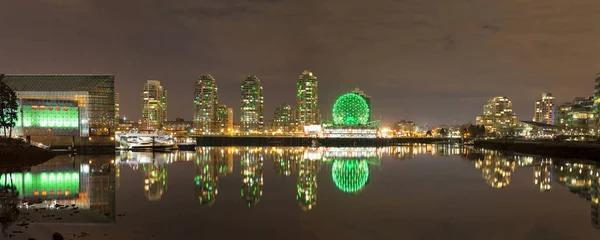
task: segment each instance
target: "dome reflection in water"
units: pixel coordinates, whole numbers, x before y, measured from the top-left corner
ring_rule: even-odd
[[[1,198],[2,222],[6,233],[24,230],[16,224],[24,221],[24,216],[36,222],[77,223],[115,223],[119,226],[115,212],[116,201],[115,190],[122,196],[140,196],[133,205],[150,207],[155,211],[164,211],[153,207],[165,203],[171,205],[176,198],[176,206],[195,214],[200,211],[213,217],[228,208],[235,209],[232,213],[242,215],[267,211],[276,207],[280,211],[310,212],[316,214],[324,214],[340,205],[361,201],[373,201],[374,197],[396,197],[394,191],[407,191],[415,199],[423,197],[408,186],[400,184],[392,188],[383,184],[401,180],[419,180],[431,185],[427,177],[435,178],[436,164],[459,167],[450,171],[460,170],[464,180],[472,181],[469,187],[496,193],[527,194],[527,185],[546,204],[558,204],[551,199],[558,193],[585,205],[587,214],[581,215],[574,213],[570,217],[584,220],[600,230],[600,173],[597,164],[589,162],[533,156],[508,154],[487,150],[445,145],[418,144],[379,148],[333,148],[231,147],[223,148],[203,147],[191,152],[152,153],[148,152],[120,152],[115,155],[101,156],[60,156],[46,163],[19,171],[0,174],[3,196],[9,196],[11,191],[18,194],[10,198]],[[420,173],[413,176],[395,175],[405,169],[413,169],[420,166]],[[478,193],[470,193],[473,198],[478,198]],[[55,218],[42,217],[55,214]],[[122,201],[120,207],[129,204]],[[119,211],[133,211],[126,208]]]

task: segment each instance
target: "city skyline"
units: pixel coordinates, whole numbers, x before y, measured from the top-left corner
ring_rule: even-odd
[[[0,9],[0,28],[5,29],[1,48],[0,73],[114,73],[121,102],[120,111],[129,119],[140,119],[140,103],[135,95],[125,90],[135,89],[148,79],[159,79],[166,88],[179,94],[170,96],[169,120],[179,117],[191,120],[193,105],[189,97],[194,93],[189,83],[203,72],[209,72],[219,80],[220,103],[237,108],[239,100],[238,83],[246,74],[254,74],[261,79],[269,104],[265,104],[265,113],[272,113],[279,102],[293,103],[295,99],[295,84],[299,71],[309,68],[319,76],[319,104],[324,116],[330,110],[337,96],[358,86],[373,97],[373,119],[406,119],[431,125],[468,122],[479,113],[481,103],[490,97],[502,95],[512,99],[517,115],[530,118],[532,105],[541,92],[553,92],[556,104],[568,101],[574,97],[590,95],[600,64],[600,55],[596,54],[599,24],[596,20],[598,1],[582,0],[576,4],[555,0],[524,3],[514,0],[489,3],[458,0],[435,2],[410,0],[398,2],[385,0],[377,5],[365,2],[265,1],[246,3],[211,1],[202,2],[160,3],[149,1],[81,1],[46,0],[42,1],[12,1]],[[33,44],[26,39],[44,39]]]

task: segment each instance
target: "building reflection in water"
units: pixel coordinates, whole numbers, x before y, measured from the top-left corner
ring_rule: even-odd
[[[144,178],[144,194],[147,199],[151,201],[161,200],[163,194],[167,191],[167,168],[166,163],[153,162],[155,163],[142,163],[142,170]]]
[[[297,189],[296,199],[299,205],[303,211],[307,211],[312,209],[316,205],[317,201],[318,185],[317,180],[317,176],[321,168],[321,161],[322,163],[321,154],[315,149],[307,149],[302,156],[302,157],[298,164],[298,168]]]
[[[168,188],[167,180],[168,174],[167,167],[170,163],[193,161],[196,157],[196,152],[184,151],[180,151],[164,153],[143,152],[121,151],[116,153],[116,162],[119,174],[120,176],[120,167],[128,166],[135,171],[142,171],[143,177],[143,188],[146,199],[153,201],[160,200],[167,190]]]
[[[381,161],[381,153],[387,149],[380,148],[330,148],[323,153],[324,161],[331,163],[331,171],[332,179],[338,189],[347,193],[359,193],[370,181],[370,165],[375,165],[379,166]]]
[[[399,160],[411,159],[418,155],[444,156],[455,155],[460,155],[463,151],[464,147],[463,146],[448,144],[404,144],[402,145],[394,146],[387,148],[383,148],[384,152],[388,152],[390,155]]]
[[[410,159],[420,155],[431,155],[435,156],[458,155],[473,162],[487,184],[493,188],[504,188],[510,186],[511,176],[516,168],[532,168],[533,185],[540,191],[545,192],[553,190],[553,181],[568,188],[571,192],[591,202],[591,222],[594,227],[600,228],[600,208],[598,202],[600,191],[599,172],[595,164],[521,155],[505,155],[495,151],[471,148],[455,145],[414,144],[380,148],[235,148],[215,148],[207,147],[197,148],[197,152],[147,153],[124,152],[117,155],[117,162],[123,167],[129,166],[135,170],[144,172],[144,189],[149,200],[160,199],[167,189],[167,164],[182,161],[193,161],[196,167],[195,184],[195,194],[202,206],[215,204],[218,193],[219,178],[233,173],[233,156],[240,154],[241,196],[248,207],[256,206],[260,201],[263,189],[263,165],[265,160],[273,160],[275,173],[281,176],[296,175],[296,201],[303,211],[311,210],[316,206],[318,198],[318,175],[325,164],[331,171],[331,180],[340,191],[348,193],[360,193],[370,182],[374,167],[381,167],[381,154],[388,154],[397,159]],[[110,180],[115,174],[119,175],[120,171],[118,167],[100,164],[101,160],[86,161],[74,166],[70,160],[60,164],[40,166],[27,173],[15,173],[13,180],[26,195],[45,197],[54,201],[80,199],[78,203],[103,213],[112,211],[106,199],[114,201],[114,190],[97,192],[103,189],[111,189],[115,181]],[[45,173],[44,179],[64,179],[57,187],[46,187],[47,183],[41,183],[41,172]],[[40,182],[37,186],[24,184],[23,181]],[[68,176],[78,180],[70,184]]]
[[[507,187],[510,183],[511,175],[515,169],[515,161],[499,154],[500,153],[490,153],[492,154],[487,154],[482,158],[475,160],[475,167],[481,170],[483,178],[484,178],[487,184],[494,188],[502,188]]]
[[[600,229],[600,208],[599,204],[600,192],[600,179],[597,175],[596,178],[592,181],[591,198],[591,216],[592,214],[591,222],[594,227]]]
[[[533,166],[534,184],[539,187],[539,188],[541,192],[550,191],[552,187],[553,168],[553,164],[552,159],[548,158],[544,158],[539,161],[539,164],[537,164]]]
[[[267,158],[273,158],[275,171],[279,176],[290,176],[298,170],[298,162],[301,161],[304,154],[304,148],[271,148],[267,154]]]
[[[248,207],[252,207],[258,204],[262,195],[263,187],[263,154],[261,148],[247,148],[242,151],[241,156],[241,177],[242,181],[241,190],[241,196],[245,201]]]
[[[216,201],[216,197],[218,194],[218,176],[220,171],[224,168],[225,175],[227,172],[227,167],[220,168],[219,154],[216,149],[208,148],[197,148],[197,155],[195,163],[196,167],[196,176],[194,177],[195,185],[195,195],[198,199],[200,205],[212,205]]]
[[[13,188],[17,191],[19,200],[29,201],[34,204],[19,204],[20,212],[28,215],[33,222],[53,222],[57,219],[44,217],[37,210],[41,208],[54,211],[53,214],[64,223],[90,222],[101,223],[115,222],[115,177],[114,156],[78,156],[60,155],[45,163],[30,168],[26,171],[0,175],[0,184],[5,185],[4,183],[12,184]],[[77,216],[73,216],[72,211],[60,211],[74,209],[78,210]]]

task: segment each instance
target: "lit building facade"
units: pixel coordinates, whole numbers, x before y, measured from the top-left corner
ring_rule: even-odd
[[[594,104],[594,97],[590,97],[586,98],[582,97],[577,97],[572,102],[568,102],[558,106],[555,116],[555,124],[561,133],[567,135],[591,135],[595,133],[597,118],[597,113],[595,113]]]
[[[260,83],[260,80],[255,76],[249,75],[243,82],[241,85],[241,115],[240,117],[241,131],[246,133],[250,133],[260,131],[263,129],[264,125],[263,104],[263,89]]]
[[[143,90],[141,94],[142,112],[142,117],[141,121],[142,125],[148,130],[153,130],[162,128],[163,123],[167,121],[167,90],[161,85],[160,81],[156,80],[148,80],[144,85]]]
[[[284,132],[288,132],[294,130],[295,126],[295,120],[294,122],[295,117],[294,114],[295,112],[289,104],[284,103],[276,107],[274,114],[273,126],[275,131],[279,130]]]
[[[193,121],[184,121],[186,120],[177,117],[175,121],[167,121],[163,123],[163,130],[167,133],[171,134],[174,136],[182,136],[186,135],[192,131],[193,127]]]
[[[372,121],[372,110],[371,101],[371,97],[367,95],[361,90],[359,88],[355,88],[352,92],[362,97],[366,102],[369,109],[368,120],[369,122]]]
[[[219,105],[217,115],[217,126],[218,130],[222,133],[229,133],[233,131],[233,109],[229,108],[225,105]]]
[[[484,106],[483,114],[476,117],[476,125],[481,125],[485,126],[486,130],[491,133],[498,133],[502,134],[506,133],[506,129],[517,125],[518,121],[517,117],[513,111],[512,107],[512,103],[507,97],[500,96],[489,99]]]
[[[415,136],[417,131],[418,131],[418,127],[415,122],[406,120],[402,120],[397,122],[394,124],[394,132],[395,130],[397,136],[408,137]]]
[[[214,78],[209,74],[204,74],[199,76],[195,83],[194,102],[195,106],[194,127],[201,133],[209,133],[210,131],[217,130],[218,124],[218,113],[219,109],[218,102],[218,89]]]
[[[594,94],[594,98],[593,96],[594,102],[594,107],[595,113],[600,113],[600,73],[597,73],[596,78],[595,76]]]
[[[297,84],[297,121],[299,126],[311,125],[315,125],[320,123],[320,112],[318,106],[318,84],[317,77],[313,75],[313,73],[308,70],[304,70],[299,77]]]
[[[553,102],[554,98],[551,93],[542,93],[542,98],[539,100],[535,102],[535,108],[533,120],[534,122],[538,122],[548,124],[554,124],[554,104]]]
[[[74,75],[70,74],[44,75],[15,75],[7,74],[0,76],[3,82],[16,92],[19,106],[17,123],[15,129],[16,135],[25,136],[77,136],[81,137],[100,136],[113,136],[116,125],[114,79],[114,75]]]
[[[119,93],[116,93],[115,91],[115,123],[117,124],[119,123],[120,115],[120,102]]]

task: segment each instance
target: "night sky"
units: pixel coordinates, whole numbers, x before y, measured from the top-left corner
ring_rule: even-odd
[[[554,93],[558,103],[593,94],[594,77],[600,69],[600,2],[596,0],[501,0],[389,0],[367,1],[339,0],[256,0],[248,1],[226,0],[193,0],[171,1],[149,0],[0,0],[0,73],[107,73],[116,75],[116,91],[121,93],[121,116],[136,120],[141,114],[140,92],[146,79],[159,79],[169,92],[169,120],[179,116],[191,121],[193,110],[193,87],[195,78],[202,73],[211,73],[217,80],[220,102],[234,108],[235,122],[239,121],[240,85],[246,75],[253,74],[260,78],[264,87],[265,117],[271,120],[275,106],[285,102],[295,105],[296,81],[303,69],[310,69],[318,78],[321,110],[324,117],[331,115],[331,107],[336,97],[358,86],[371,96],[375,118],[381,117],[385,124],[404,118],[428,125],[473,122],[488,98],[497,95],[508,96],[513,102],[517,115],[524,120],[531,120],[535,101],[546,91]]]

